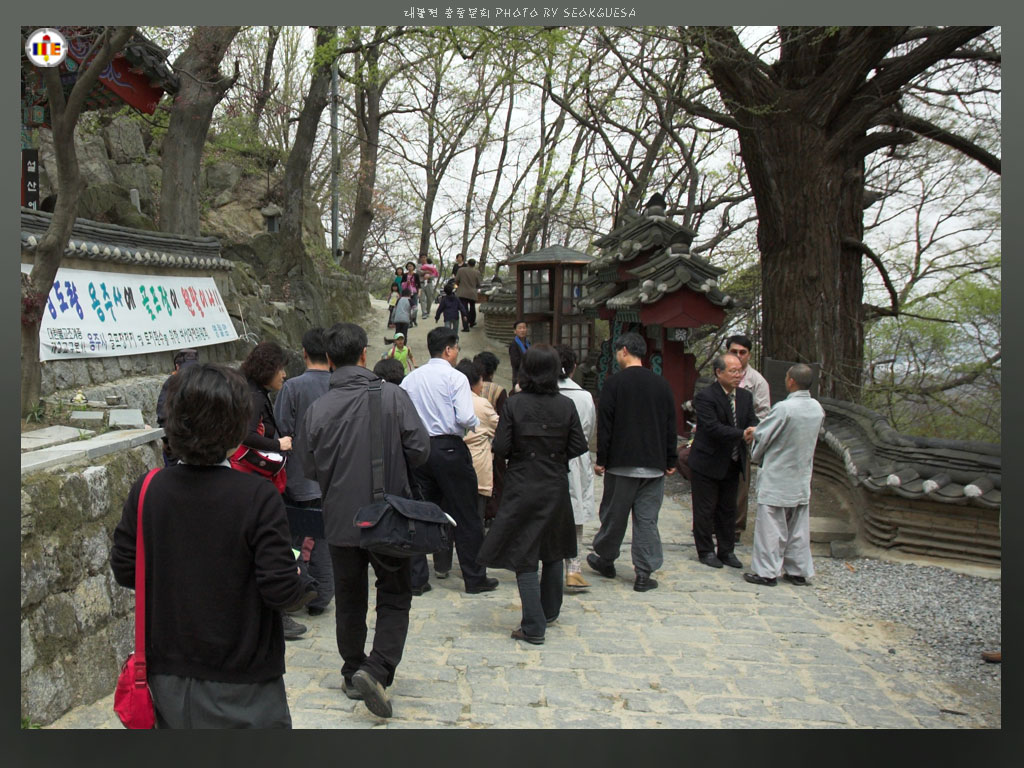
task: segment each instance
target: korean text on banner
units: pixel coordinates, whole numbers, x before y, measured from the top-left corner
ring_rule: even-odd
[[[99,272],[60,268],[51,288],[40,328],[40,361],[79,358],[90,358],[141,354],[224,343],[239,338],[213,278]],[[30,265],[22,264],[22,271],[29,271]]]

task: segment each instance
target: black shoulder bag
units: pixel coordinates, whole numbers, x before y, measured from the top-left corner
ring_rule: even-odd
[[[391,494],[384,493],[384,471],[381,401],[382,382],[378,379],[369,384],[370,420],[372,455],[373,502],[357,511],[353,524],[360,529],[360,547],[374,553],[402,558],[435,553],[447,549],[452,539],[453,521],[439,506],[431,502],[414,500]]]

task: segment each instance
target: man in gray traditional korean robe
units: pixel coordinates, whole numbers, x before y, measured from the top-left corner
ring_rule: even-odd
[[[751,455],[752,460],[761,462],[757,486],[757,508],[752,565],[753,572],[744,574],[745,581],[755,584],[774,587],[780,574],[792,584],[803,585],[814,573],[809,534],[809,502],[814,450],[825,413],[820,404],[809,395],[814,372],[808,365],[796,364],[787,371],[785,382],[789,397],[774,406],[767,417],[755,429]]]

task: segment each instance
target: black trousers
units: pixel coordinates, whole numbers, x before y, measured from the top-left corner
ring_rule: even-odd
[[[521,628],[525,634],[535,637],[543,637],[548,623],[556,620],[559,616],[563,597],[562,584],[563,564],[561,559],[544,563],[538,579],[538,570],[516,571],[517,584],[522,606]]]
[[[461,438],[453,436],[431,437],[431,451],[427,462],[411,471],[413,482],[417,485],[422,498],[437,504],[456,521],[454,530],[455,546],[466,588],[471,588],[483,585],[486,578],[486,569],[477,563],[476,557],[483,540],[484,531],[482,522],[477,512],[477,480],[468,448]],[[412,585],[419,588],[429,581],[429,573],[426,556],[412,558]],[[441,565],[444,558],[440,556],[436,562]]]
[[[304,531],[292,532],[292,548],[302,552],[298,562],[304,580],[308,579],[313,582],[318,596],[308,604],[310,608],[326,609],[333,598],[335,592],[331,559],[326,538],[310,535]],[[286,507],[302,510],[311,510],[314,514],[322,509],[321,499],[296,500],[286,491],[283,495]],[[313,545],[308,548],[306,538]]]
[[[476,301],[472,299],[459,298],[463,308],[462,318],[463,326],[463,330],[476,325],[477,316],[475,307]]]
[[[343,660],[342,675],[347,681],[362,668],[385,687],[392,684],[396,669],[402,657],[409,626],[409,612],[412,599],[409,560],[372,554],[358,547],[329,546],[335,583],[337,647]],[[376,621],[372,649],[368,656],[365,652],[367,629],[366,618],[368,607],[368,564],[372,564],[376,577]]]
[[[716,550],[712,535],[717,539],[717,553],[719,557],[733,553],[735,541],[736,507],[737,493],[740,474],[740,466],[738,462],[731,462],[725,478],[717,480],[692,469],[691,485],[694,540],[698,557],[712,552]]]

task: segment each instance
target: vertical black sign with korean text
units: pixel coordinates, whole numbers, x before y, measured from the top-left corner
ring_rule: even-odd
[[[22,149],[22,197],[21,206],[34,209],[39,209],[39,186],[38,149]]]

